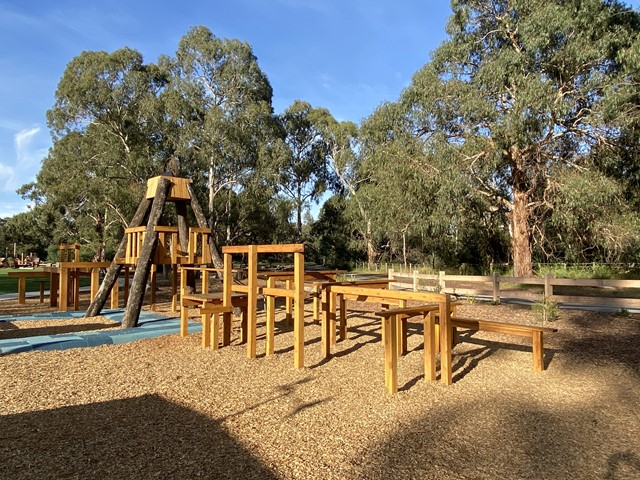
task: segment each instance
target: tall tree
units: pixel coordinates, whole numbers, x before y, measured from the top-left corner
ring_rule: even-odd
[[[55,105],[46,113],[53,140],[53,147],[44,161],[35,183],[24,186],[20,193],[42,203],[48,203],[60,211],[71,229],[60,235],[66,241],[81,241],[95,246],[95,259],[103,259],[109,235],[119,235],[126,224],[128,216],[139,200],[146,179],[159,172],[158,141],[151,126],[158,92],[164,85],[164,80],[153,66],[145,66],[139,53],[126,47],[112,53],[100,52],[84,52],[69,62],[58,85]]]
[[[414,134],[422,139],[425,151],[435,151],[438,155],[430,157],[452,185],[465,182],[470,186],[469,195],[484,196],[497,208],[509,214],[513,262],[516,275],[529,275],[532,271],[532,243],[534,227],[554,205],[548,194],[553,191],[556,173],[561,169],[578,171],[587,165],[586,159],[591,148],[615,144],[619,139],[620,112],[635,116],[639,111],[627,107],[637,94],[637,65],[639,20],[638,14],[614,0],[453,0],[453,12],[447,28],[450,37],[433,54],[432,61],[420,70],[402,96],[401,101]]]
[[[323,109],[315,109],[307,102],[296,100],[279,118],[285,136],[285,140],[288,150],[279,163],[279,174],[278,190],[286,198],[292,201],[296,216],[296,229],[299,241],[302,236],[302,218],[303,210],[313,202],[317,201],[326,190],[329,179],[329,172],[327,165],[328,146],[318,123],[327,112]]]
[[[199,26],[191,29],[180,41],[175,58],[163,57],[160,61],[161,66],[170,73],[171,81],[162,98],[170,125],[169,131],[174,150],[195,182],[194,190],[207,192],[209,221],[214,229],[222,223],[226,224],[227,230],[222,241],[230,241],[233,235],[232,229],[233,205],[238,193],[254,180],[262,158],[268,156],[268,147],[275,130],[271,103],[272,90],[267,78],[260,68],[250,45],[235,39],[217,38],[207,27]],[[200,179],[204,179],[207,185],[200,185]]]

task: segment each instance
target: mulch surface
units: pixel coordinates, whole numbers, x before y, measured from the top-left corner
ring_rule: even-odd
[[[376,306],[350,313],[348,339],[335,347],[328,361],[320,356],[320,331],[307,304],[305,369],[293,369],[292,329],[279,313],[276,326],[276,355],[264,357],[264,313],[258,315],[258,359],[248,359],[235,328],[233,345],[214,351],[201,349],[199,333],[183,338],[173,335],[126,344],[57,351],[38,351],[0,356],[0,479],[88,478],[371,479],[623,479],[640,478],[640,318],[562,309],[554,325],[560,332],[545,336],[546,371],[533,373],[530,342],[524,338],[466,331],[453,351],[454,385],[423,381],[421,324],[410,323],[409,353],[399,360],[399,394],[391,397],[385,393],[379,319],[370,313]],[[103,319],[0,322],[0,338],[23,335],[29,330],[66,333],[65,329],[109,327]],[[535,322],[530,308],[508,305],[467,304],[460,307],[464,316],[521,323]],[[2,301],[0,314],[17,313],[27,308],[47,310],[34,302],[23,307]]]

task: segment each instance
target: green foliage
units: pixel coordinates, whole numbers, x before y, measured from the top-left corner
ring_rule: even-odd
[[[623,317],[628,317],[630,314],[629,310],[625,308],[621,308],[616,312],[616,316]]]
[[[278,164],[279,179],[277,183],[277,191],[286,198],[292,201],[295,212],[298,238],[302,236],[302,213],[305,207],[318,200],[331,182],[329,169],[327,167],[327,157],[329,153],[329,146],[318,123],[326,120],[322,117],[331,115],[324,109],[315,109],[308,103],[297,100],[279,116],[279,121],[285,136],[284,141],[286,149]]]
[[[436,228],[441,240],[455,242],[465,219],[474,227],[489,219],[494,228],[485,230],[499,246],[510,228],[512,257],[518,275],[530,274],[533,254],[565,254],[559,250],[549,250],[548,243],[563,244],[571,225],[579,224],[582,206],[575,203],[581,192],[576,181],[590,165],[590,157],[604,146],[621,144],[619,124],[631,125],[638,121],[637,90],[629,80],[637,76],[637,41],[640,22],[638,14],[618,3],[597,0],[560,2],[459,0],[452,3],[453,13],[447,28],[450,37],[433,53],[432,61],[418,71],[398,102],[381,106],[363,127],[365,142],[360,165],[367,177],[372,200],[383,218],[385,205],[391,205],[400,212],[383,227],[387,232],[411,224]],[[607,258],[618,257],[635,244],[637,226],[625,226],[625,208],[617,208],[614,216],[597,215],[589,238],[570,238],[575,250],[592,239]],[[607,195],[598,202],[605,211],[622,202],[622,191],[606,183]],[[484,244],[477,253],[499,251]],[[410,203],[420,215],[419,221],[411,217]],[[583,247],[576,254],[585,255]]]
[[[557,302],[543,295],[541,300],[532,305],[532,311],[538,320],[542,322],[542,323],[555,320],[557,316],[558,306]]]
[[[350,224],[344,215],[345,205],[345,199],[339,196],[333,196],[323,206],[320,212],[318,220],[314,222],[310,230],[310,237],[306,243],[309,247],[309,258],[320,264],[334,268],[351,270],[360,256],[352,247],[351,228]]]

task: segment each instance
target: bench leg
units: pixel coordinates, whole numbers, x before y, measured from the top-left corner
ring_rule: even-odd
[[[534,331],[532,334],[533,360],[533,368],[535,372],[542,372],[544,369],[544,355],[543,336],[543,332],[538,331]]]
[[[265,295],[266,319],[266,355],[274,355],[275,316],[275,297],[272,295]],[[275,288],[275,277],[270,277],[267,281],[267,288]],[[287,297],[287,309],[290,305],[290,299]],[[287,322],[290,314],[289,310],[287,310]],[[290,281],[286,284],[290,287]]]
[[[436,329],[435,316],[434,312],[430,312],[423,317],[424,359],[425,380],[430,381],[436,380],[436,355],[437,333]]]
[[[397,326],[398,320],[395,315],[383,318],[383,329],[385,337],[384,349],[385,355],[385,386],[389,394],[393,395],[397,393]]]
[[[188,335],[188,306],[182,305],[180,309],[180,337],[184,337]],[[115,292],[117,296],[117,289]],[[114,293],[114,291],[112,291],[112,296]]]
[[[211,326],[211,314],[201,314],[202,334],[202,348],[206,348],[210,346]]]
[[[210,334],[210,342],[213,349],[218,351],[220,338],[219,337],[220,326],[219,323],[219,314],[217,313],[212,314],[212,320]]]
[[[224,347],[230,345],[231,341],[232,316],[232,313],[223,313],[223,338],[222,343]]]
[[[241,344],[243,344],[247,343],[248,337],[248,306],[247,308],[246,306],[242,308],[241,321]]]
[[[329,337],[330,345],[336,345],[336,311],[337,295],[330,292],[328,302],[329,300]]]
[[[347,318],[346,301],[343,295],[339,295],[340,309],[340,314],[339,333],[339,337],[340,341],[346,340],[347,322]]]

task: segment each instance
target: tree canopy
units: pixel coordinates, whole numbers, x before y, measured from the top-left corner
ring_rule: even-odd
[[[396,101],[383,103],[360,124],[336,120],[328,110],[298,99],[278,115],[272,109],[273,90],[249,43],[217,37],[205,26],[192,27],[180,40],[174,56],[162,55],[156,63],[145,63],[140,53],[128,48],[108,52],[84,52],[70,61],[58,85],[54,104],[47,116],[53,144],[35,181],[19,189],[37,205],[31,213],[1,222],[0,236],[9,241],[8,227],[25,230],[31,220],[34,227],[24,236],[41,235],[47,240],[28,243],[41,250],[48,243],[80,241],[99,258],[109,254],[141,197],[146,179],[162,173],[168,158],[179,158],[182,176],[192,177],[195,194],[202,198],[217,244],[305,241],[313,260],[347,266],[361,256],[374,263],[380,260],[427,261],[435,268],[465,264],[488,268],[511,261],[516,275],[531,275],[534,261],[633,261],[640,250],[640,169],[638,159],[640,148],[640,14],[615,0],[453,0],[446,38]],[[304,212],[327,193],[334,194],[315,221]]]

